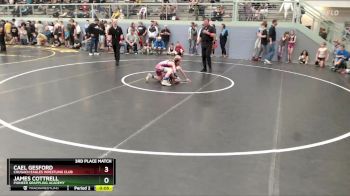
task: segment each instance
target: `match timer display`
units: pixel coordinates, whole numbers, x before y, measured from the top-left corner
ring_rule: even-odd
[[[79,158],[75,159],[7,159],[7,183],[12,191],[112,191],[116,181],[115,172],[115,166],[116,162],[115,159],[107,158]]]

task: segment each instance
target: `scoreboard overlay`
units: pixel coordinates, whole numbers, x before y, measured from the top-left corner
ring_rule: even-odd
[[[115,168],[116,160],[111,158],[86,158],[64,159],[19,159],[7,159],[7,183],[10,187],[10,191],[112,191],[116,182]]]

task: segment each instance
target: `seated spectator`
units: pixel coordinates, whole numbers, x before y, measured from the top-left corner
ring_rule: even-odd
[[[72,48],[75,49],[80,49],[82,44],[81,43],[81,42],[78,36],[76,34],[74,37],[74,43]]]
[[[61,42],[57,34],[54,35],[53,43],[51,44],[53,44],[52,47],[60,47],[61,46]]]
[[[153,49],[156,53],[157,55],[161,55],[164,50],[166,49],[165,46],[164,42],[159,35],[156,40],[153,43]]]
[[[182,45],[181,45],[179,41],[178,40],[175,46],[175,51],[177,56],[178,55],[183,56],[184,54],[184,49]]]
[[[52,35],[51,31],[50,31],[48,26],[47,25],[44,29],[43,33],[41,34],[44,34],[47,38],[48,43],[51,43],[52,41],[52,37],[53,39]]]
[[[131,29],[131,32],[127,34],[126,39],[127,49],[126,53],[127,55],[132,47],[133,49],[133,51],[136,55],[137,53],[137,49],[138,37],[133,29],[132,31]]]
[[[216,7],[212,14],[212,21],[222,21],[223,19],[223,15],[224,13],[222,8],[218,6],[219,7]]]
[[[85,35],[82,42],[82,47],[81,48],[85,51],[89,51],[91,44],[91,37],[89,35]]]
[[[46,46],[48,44],[48,40],[47,36],[41,33],[39,33],[36,38],[37,40],[37,45],[40,46]]]
[[[113,13],[112,17],[110,18],[115,19],[123,19],[124,17],[123,12],[122,14],[122,9],[120,9],[119,7],[117,8],[116,9]]]
[[[319,31],[319,36],[326,40],[328,35],[328,32],[327,34],[326,29],[321,27]]]
[[[25,25],[22,25],[19,31],[19,36],[21,45],[28,45],[28,35],[27,31],[25,27]]]
[[[146,19],[147,15],[147,7],[146,6],[142,6],[137,14],[140,20],[141,19]]]
[[[340,72],[347,68],[346,60],[347,62],[349,58],[349,54],[348,51],[345,50],[345,45],[341,44],[339,48],[336,53],[336,57],[334,61],[334,64],[333,71],[340,71]]]
[[[308,64],[309,59],[309,55],[307,50],[303,50],[299,57],[299,64]]]
[[[145,43],[144,43],[142,52],[143,54],[147,54],[147,55],[151,54],[152,50],[152,45],[147,39]]]
[[[329,55],[328,48],[326,46],[326,42],[323,42],[318,50],[316,56],[315,65],[322,67],[325,67],[325,63],[328,61]]]
[[[168,46],[168,50],[167,54],[170,55],[176,55],[176,53],[174,43],[171,43],[169,47]]]

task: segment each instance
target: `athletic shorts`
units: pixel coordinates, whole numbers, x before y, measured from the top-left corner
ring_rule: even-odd
[[[318,61],[325,61],[325,58],[318,57]]]
[[[295,43],[289,43],[288,46],[288,48],[294,48],[295,47]]]
[[[164,67],[161,69],[156,69],[156,75],[162,77],[163,77],[163,73],[167,73],[167,72],[172,70],[172,69],[168,67]]]

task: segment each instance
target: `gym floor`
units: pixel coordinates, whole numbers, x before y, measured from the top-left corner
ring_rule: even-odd
[[[183,67],[193,82],[164,87],[155,81],[145,82],[144,78],[148,72],[152,72],[156,63],[170,57],[166,56],[122,55],[119,67],[114,66],[113,54],[107,53],[92,57],[82,52],[76,53],[70,50],[56,50],[41,48],[8,47],[7,53],[0,54],[0,117],[1,121],[0,154],[0,195],[97,195],[93,192],[10,192],[6,182],[6,158],[95,158],[100,157],[117,158],[117,182],[113,193],[99,193],[98,195],[137,196],[214,195],[266,196],[309,195],[350,195],[350,81],[349,77],[310,65],[286,64],[263,65],[259,62],[213,58],[213,73],[201,73],[201,57],[184,56]],[[105,146],[109,150],[102,151],[97,148]],[[84,148],[83,144],[88,144],[91,148]]]

